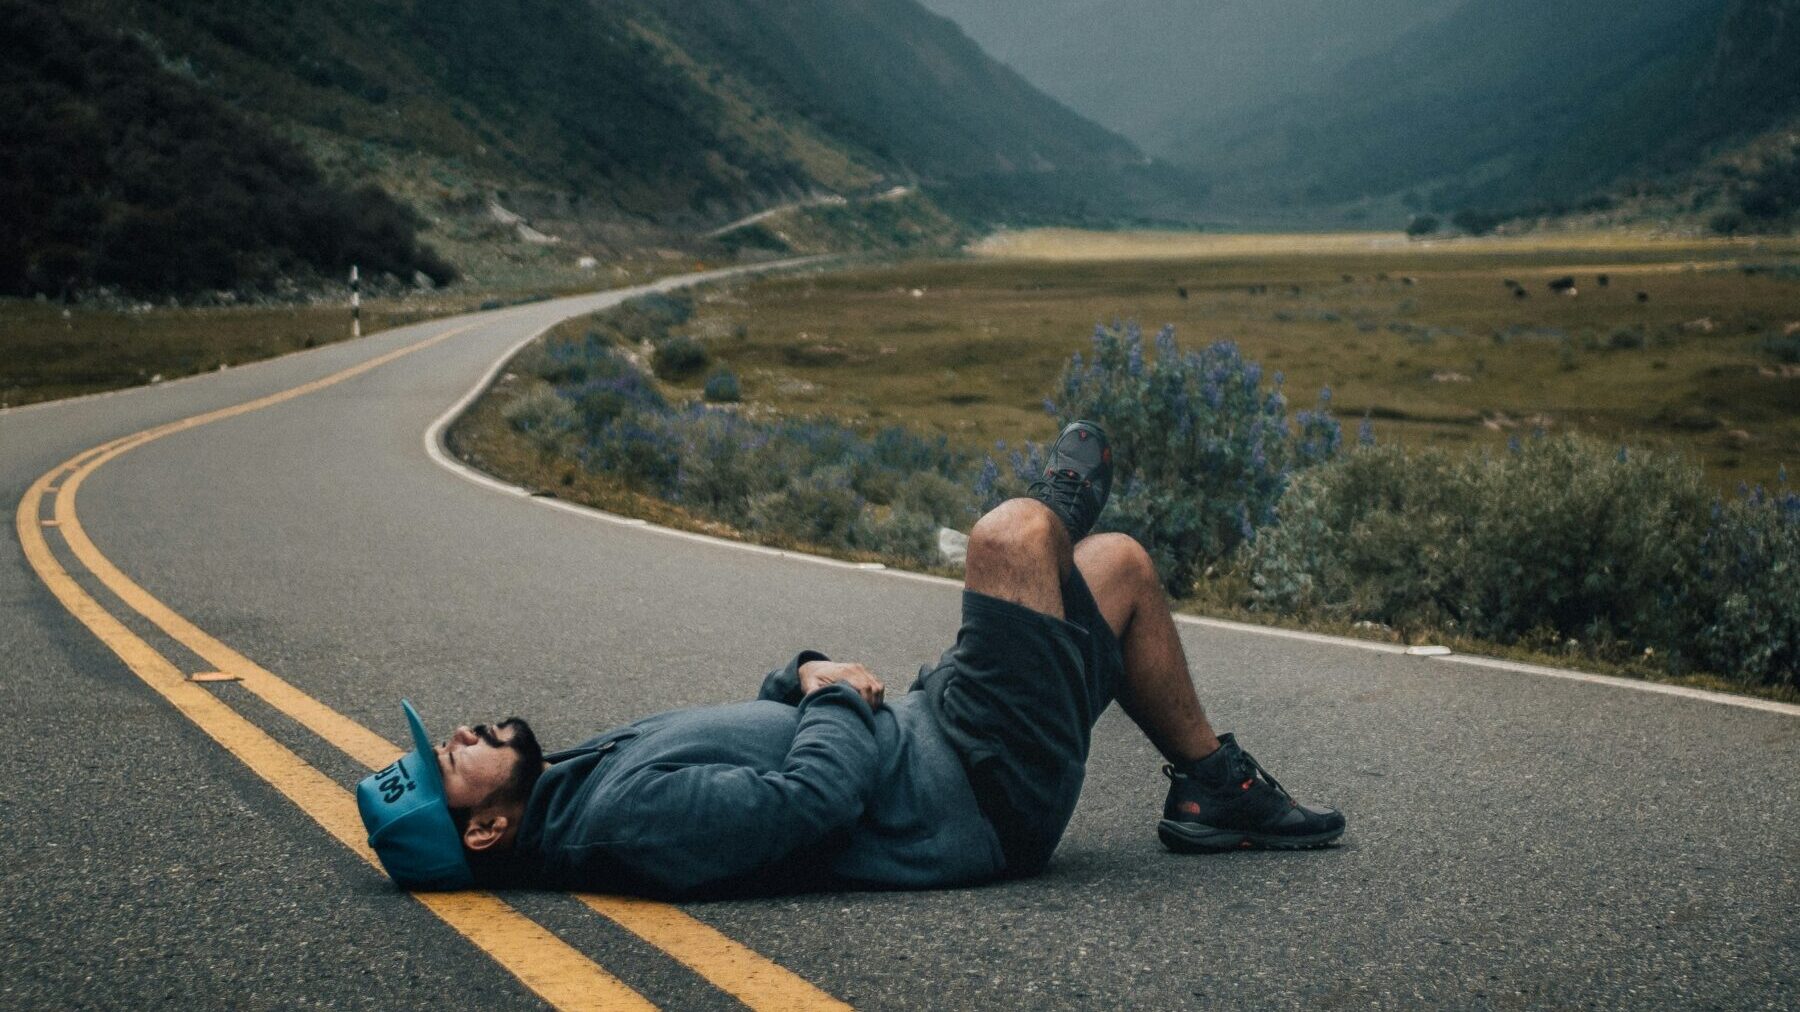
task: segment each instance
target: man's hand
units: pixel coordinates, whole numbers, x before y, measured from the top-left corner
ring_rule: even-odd
[[[840,682],[846,682],[856,689],[871,709],[877,709],[883,704],[884,684],[871,672],[861,664],[814,660],[803,664],[799,669],[800,686],[803,695],[809,695],[827,686]]]

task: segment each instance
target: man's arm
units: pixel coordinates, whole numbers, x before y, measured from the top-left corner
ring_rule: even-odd
[[[828,685],[843,682],[849,683],[872,709],[880,708],[884,699],[884,684],[862,664],[832,662],[821,652],[806,650],[796,655],[785,667],[773,670],[766,676],[758,698],[796,705],[805,697]]]
[[[803,650],[782,667],[770,671],[762,684],[758,699],[775,701],[789,705],[798,705],[806,693],[801,688],[800,669],[810,661],[827,660],[826,655],[815,650]]]
[[[782,769],[766,772],[734,765],[651,766],[635,773],[610,802],[629,816],[622,837],[606,846],[609,857],[643,880],[678,894],[752,873],[856,820],[862,813],[878,769],[878,752],[873,731],[874,712],[852,686],[833,684],[802,699],[796,735]]]

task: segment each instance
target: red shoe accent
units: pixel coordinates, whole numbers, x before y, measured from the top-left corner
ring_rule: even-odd
[[[1240,786],[1242,790],[1249,790],[1254,782],[1254,778],[1252,778],[1244,781]]]
[[[1197,802],[1189,801],[1178,804],[1178,809],[1181,813],[1195,816],[1199,816],[1202,810],[1200,805]]]

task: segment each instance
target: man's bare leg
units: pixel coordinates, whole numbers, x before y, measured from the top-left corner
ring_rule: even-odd
[[[1161,581],[1148,554],[1135,540],[1121,533],[1090,535],[1074,547],[1073,558],[1107,622],[1121,643],[1124,663],[1123,681],[1117,686],[1119,704],[1166,759],[1178,764],[1203,758],[1218,749],[1219,742],[1199,700]]]
[[[1062,522],[1042,503],[1017,498],[1001,504],[978,521],[971,533],[965,569],[965,587],[1060,618],[1064,617],[1061,584],[1071,565],[1078,566],[1106,620],[1120,640],[1124,657],[1124,675],[1117,692],[1121,706],[1165,757],[1176,763],[1200,759],[1216,750],[1220,744],[1197,698],[1163,590],[1149,557],[1133,539],[1121,534],[1092,535],[1072,547]]]
[[[1057,618],[1065,618],[1060,584],[1074,562],[1068,533],[1061,520],[1048,508],[1035,500],[1021,498],[1005,501],[979,519],[971,530],[965,563],[965,588],[1018,604]]]

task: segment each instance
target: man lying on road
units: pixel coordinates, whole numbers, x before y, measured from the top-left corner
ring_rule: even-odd
[[[1113,468],[1104,433],[1093,423],[1075,422],[1060,434],[1042,481],[980,518],[969,536],[961,629],[953,646],[896,702],[870,670],[807,651],[767,676],[754,702],[667,712],[603,733],[576,749],[545,755],[524,720],[461,727],[435,748],[410,704],[403,704],[418,749],[358,785],[358,803],[373,846],[395,882],[410,888],[527,885],[674,896],[741,887],[939,887],[1034,873],[1045,867],[1077,803],[1093,725],[1114,697],[1165,758],[1171,784],[1158,830],[1164,845],[1180,852],[1324,847],[1345,831],[1340,812],[1297,802],[1228,735],[1215,735],[1198,700],[1160,582],[1142,546],[1123,534],[1088,534],[1106,501]]]

